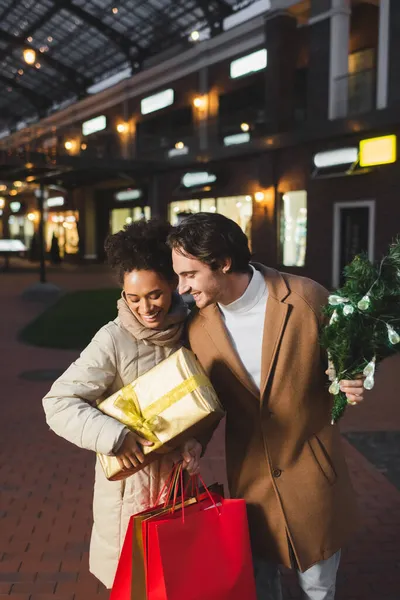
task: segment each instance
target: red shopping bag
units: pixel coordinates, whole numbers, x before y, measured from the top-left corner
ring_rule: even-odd
[[[142,523],[144,532],[147,579],[147,592],[148,600],[256,600],[256,593],[248,528],[246,505],[243,500],[226,500],[214,494],[202,498],[196,503],[182,510],[154,517]]]
[[[144,553],[144,548],[145,540],[142,535],[142,522],[147,519],[153,516],[163,514],[168,511],[175,510],[178,502],[177,493],[179,485],[177,481],[181,474],[181,465],[177,464],[172,470],[166,482],[161,491],[154,507],[145,510],[130,517],[114,580],[109,600],[147,600],[146,583],[146,569]],[[159,503],[166,490],[166,497],[163,505]],[[185,501],[188,505],[197,500],[192,498]],[[172,504],[172,496],[174,497]]]

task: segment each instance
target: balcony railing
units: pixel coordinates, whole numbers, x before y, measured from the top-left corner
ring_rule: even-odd
[[[344,76],[336,79],[334,118],[342,118],[367,113],[375,109],[376,103],[376,69],[368,69]]]

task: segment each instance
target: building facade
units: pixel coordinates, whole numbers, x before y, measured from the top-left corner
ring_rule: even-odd
[[[53,214],[49,219],[63,218],[64,230],[74,216],[80,241],[80,255],[88,260],[103,260],[105,236],[137,218],[156,216],[179,222],[186,214],[201,211],[219,212],[237,221],[249,237],[255,259],[281,269],[311,277],[330,287],[340,284],[342,268],[357,252],[366,251],[373,260],[380,256],[400,229],[400,207],[396,197],[400,186],[397,152],[400,118],[397,109],[400,98],[398,47],[400,43],[400,3],[395,0],[315,0],[298,2],[271,0],[269,11],[194,46],[186,52],[148,65],[144,70],[117,85],[88,98],[2,140],[0,145],[12,152],[26,148],[60,161],[72,157],[80,161],[82,170],[97,161],[118,157],[127,165],[124,172],[82,183],[72,178],[65,182],[68,214]],[[3,212],[3,227],[12,227],[7,218],[28,218],[32,208],[20,215]]]

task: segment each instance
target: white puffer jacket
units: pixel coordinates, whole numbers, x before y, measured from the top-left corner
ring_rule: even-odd
[[[95,407],[98,400],[109,396],[149,370],[177,350],[179,346],[161,346],[136,339],[121,323],[119,318],[101,328],[80,356],[54,384],[43,400],[47,423],[55,433],[82,448],[109,455],[117,448],[126,430],[119,422],[103,414]],[[122,481],[107,481],[98,459],[96,463],[93,507],[94,519],[90,549],[90,570],[106,587],[111,588],[130,516],[153,505],[173,465],[173,456],[167,455],[137,473]]]

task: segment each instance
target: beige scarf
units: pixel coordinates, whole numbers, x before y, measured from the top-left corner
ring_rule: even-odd
[[[174,293],[171,307],[163,323],[163,329],[155,329],[149,328],[142,324],[131,310],[122,293],[122,297],[118,302],[118,315],[122,325],[126,329],[137,339],[147,343],[162,346],[175,346],[182,338],[184,326],[184,322],[188,314],[188,310],[180,296],[176,293]]]

